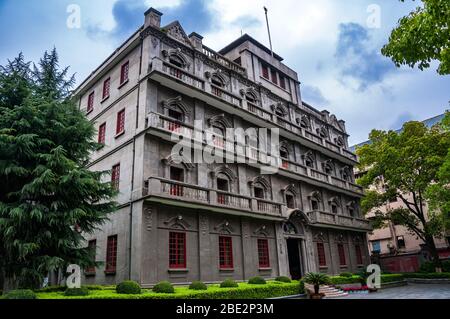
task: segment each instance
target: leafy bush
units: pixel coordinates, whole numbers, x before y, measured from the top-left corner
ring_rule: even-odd
[[[435,273],[435,266],[434,262],[430,261],[428,262],[424,262],[420,267],[419,272],[424,273]],[[445,273],[450,272],[450,260],[447,260],[442,262],[442,271]]]
[[[221,288],[234,288],[238,287],[238,285],[234,280],[230,279],[227,279],[223,281],[220,285]]]
[[[352,273],[348,272],[344,272],[339,275],[342,277],[351,277],[354,275]]]
[[[290,283],[292,281],[289,277],[285,276],[280,276],[276,278],[275,281],[287,283]]]
[[[170,282],[166,281],[161,281],[152,288],[153,292],[158,293],[166,293],[171,294],[175,292],[175,290],[173,286]]]
[[[305,292],[305,285],[303,280],[300,280],[299,285],[299,294],[304,294]]]
[[[35,293],[31,290],[24,289],[21,289],[17,290],[13,290],[7,293],[3,298],[6,299],[37,299],[37,297]]]
[[[263,278],[259,276],[255,276],[257,277],[253,277],[248,280],[248,283],[251,284],[266,284],[266,280]]]
[[[194,290],[207,290],[207,285],[200,281],[195,281],[190,284],[189,289]]]
[[[133,281],[124,281],[120,283],[119,283],[116,288],[116,292],[120,294],[140,294],[141,292],[141,288],[139,284],[137,282]]]
[[[83,286],[79,288],[67,288],[64,293],[65,296],[85,296],[89,295],[89,290],[85,287]]]
[[[347,284],[352,284],[361,283],[361,277],[357,275],[353,275],[352,277],[332,276],[330,278],[330,284],[334,285]]]

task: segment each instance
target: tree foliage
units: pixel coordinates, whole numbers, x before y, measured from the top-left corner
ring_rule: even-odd
[[[448,216],[445,206],[441,206],[437,194],[434,206],[426,213],[427,201],[437,188],[441,191],[443,183],[447,183],[443,171],[446,167],[450,167],[449,155],[450,143],[450,135],[449,126],[445,124],[450,120],[450,113],[447,113],[442,124],[427,128],[422,122],[409,122],[405,123],[401,132],[373,130],[370,135],[371,143],[356,149],[360,159],[360,169],[368,171],[357,182],[365,188],[366,195],[363,199],[361,205],[365,213],[370,212],[375,216],[375,227],[383,227],[387,221],[406,226],[408,230],[424,241],[437,263],[438,259],[433,237],[440,237],[445,227],[445,221]],[[384,211],[378,208],[394,200],[399,201],[404,205]]]
[[[389,39],[389,43],[382,48],[382,54],[392,59],[397,66],[406,65],[413,67],[417,64],[419,69],[422,70],[429,67],[432,60],[441,61],[437,71],[440,74],[450,74],[450,1],[446,0],[422,0],[423,6],[417,8],[408,15],[400,19],[397,26],[392,32]]]
[[[90,153],[98,146],[93,141],[94,127],[77,108],[74,101],[70,100],[70,89],[74,83],[74,76],[67,78],[68,69],[59,70],[57,52],[53,51],[45,53],[38,65],[31,70],[30,63],[25,61],[22,54],[0,68],[0,269],[3,275],[20,287],[33,288],[39,286],[49,271],[64,268],[67,264],[74,263],[84,267],[94,265],[92,252],[83,246],[83,233],[91,233],[107,219],[108,214],[115,210],[116,204],[112,199],[116,194],[109,182],[102,182],[105,172],[93,172],[86,167]]]

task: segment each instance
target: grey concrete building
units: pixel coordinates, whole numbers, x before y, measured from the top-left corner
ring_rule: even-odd
[[[118,197],[119,209],[99,231],[86,237],[87,244],[96,249],[96,260],[104,262],[102,267],[85,270],[85,283],[113,284],[129,278],[146,287],[164,279],[180,284],[197,280],[217,282],[227,278],[242,280],[258,275],[268,278],[285,275],[297,278],[310,271],[319,271],[332,274],[358,271],[369,262],[366,235],[371,226],[360,214],[359,201],[363,191],[354,183],[353,168],[357,158],[348,148],[345,122],[326,111],[319,111],[302,101],[297,73],[282,63],[283,59],[249,36],[244,35],[218,52],[203,45],[201,36],[194,32],[188,36],[177,21],[161,27],[161,13],[152,8],[145,12],[145,24],[124,43],[78,87],[75,93],[80,107],[97,127],[102,148],[92,154],[91,170],[112,170],[111,179],[120,192]],[[192,137],[193,152],[212,143],[216,151],[227,147],[242,155],[238,163],[196,163],[188,154],[174,151],[177,141],[172,136]],[[257,137],[255,145],[229,141],[229,128],[279,128],[279,150],[267,151],[268,141]],[[264,157],[275,161],[277,169],[273,174],[263,173]],[[201,123],[200,132],[193,127]]]

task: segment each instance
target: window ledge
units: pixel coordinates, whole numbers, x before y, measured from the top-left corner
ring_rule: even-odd
[[[101,103],[103,103],[109,99],[110,95],[109,95],[105,97],[101,100],[100,104]]]
[[[86,116],[90,114],[94,111],[94,109],[90,109],[92,110],[86,111]]]
[[[169,268],[168,271],[170,273],[185,273],[189,272],[189,269],[185,268]]]
[[[222,272],[233,272],[235,271],[234,268],[219,268],[219,271]]]
[[[123,130],[123,131],[116,134],[115,137],[116,139],[125,134],[125,130]]]
[[[114,270],[106,270],[104,271],[105,275],[116,275],[116,271]]]
[[[328,266],[319,266],[320,269],[328,269]]]
[[[259,267],[259,271],[270,271],[273,269],[270,267]]]
[[[118,89],[120,89],[124,86],[129,82],[129,79],[126,80],[122,83],[119,85]]]
[[[92,272],[84,272],[84,275],[87,277],[91,277],[96,275],[96,272],[94,271],[90,271]]]

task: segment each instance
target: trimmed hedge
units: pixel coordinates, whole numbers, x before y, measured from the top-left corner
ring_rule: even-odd
[[[26,299],[28,300],[33,299],[37,299],[37,295],[31,290],[25,289],[19,289],[17,290],[13,290],[9,292],[4,296],[1,298],[6,299]]]
[[[64,293],[65,296],[85,296],[89,295],[89,290],[85,287],[83,286],[79,288],[67,288]]]
[[[254,284],[261,285],[266,284],[266,280],[263,278],[259,276],[255,276],[257,277],[253,277],[248,280],[249,285],[250,284]]]
[[[424,262],[420,267],[419,272],[424,273],[435,273],[435,266],[434,262],[428,261],[430,262]],[[450,260],[445,260],[447,261],[442,261],[442,272],[446,273],[450,272]]]
[[[445,272],[441,273],[404,273],[401,275],[405,278],[410,278],[429,279],[450,279],[450,272]]]
[[[381,283],[386,283],[399,281],[403,281],[404,279],[404,278],[403,274],[381,274]]]
[[[352,273],[348,272],[344,272],[339,275],[341,277],[351,277],[354,275]]]
[[[207,290],[207,285],[200,281],[194,281],[190,284],[189,289],[192,290]]]
[[[260,299],[280,297],[290,295],[295,295],[302,293],[301,286],[297,280],[291,283],[269,282],[265,285],[250,285],[246,283],[240,283],[238,288],[222,288],[218,285],[210,285],[207,290],[191,290],[187,287],[175,287],[175,293],[155,293],[150,290],[144,289],[141,295],[130,295],[118,294],[113,290],[103,290],[93,291],[89,296],[67,297],[71,299]],[[38,294],[39,299],[65,299],[64,294],[57,292],[52,293],[44,293]]]
[[[129,281],[124,281],[120,283],[116,286],[116,292],[120,294],[140,294],[141,292],[141,288],[139,284],[137,282],[127,280]]]
[[[356,275],[352,275],[351,277],[335,276],[331,276],[330,279],[330,284],[334,285],[345,284],[352,284],[361,283],[361,277]]]
[[[289,283],[293,281],[289,278],[290,277],[285,276],[280,276],[276,278],[275,281],[280,282]]]
[[[220,285],[220,288],[237,288],[238,286],[238,282],[237,284],[234,280],[230,279],[228,279],[224,280]]]
[[[158,293],[163,293],[172,294],[176,291],[175,290],[173,286],[170,282],[166,281],[162,281],[153,287],[153,292]]]

